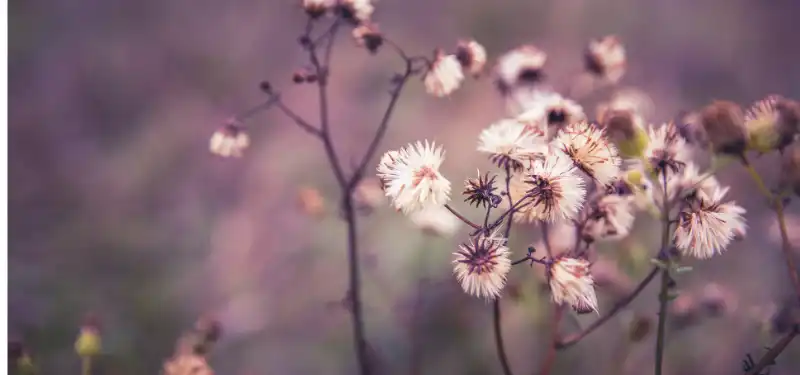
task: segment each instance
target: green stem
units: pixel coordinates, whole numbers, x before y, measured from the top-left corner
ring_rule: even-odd
[[[92,357],[90,356],[82,356],[81,359],[82,359],[81,366],[81,374],[84,375],[91,375],[92,371]]]

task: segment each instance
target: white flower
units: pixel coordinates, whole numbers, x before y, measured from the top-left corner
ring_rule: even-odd
[[[406,214],[420,210],[429,206],[444,205],[449,200],[450,182],[441,175],[439,168],[444,158],[444,152],[441,147],[436,147],[435,143],[424,142],[409,145],[399,151],[392,168],[383,168],[384,164],[379,165],[379,176],[385,183],[385,193],[392,201],[394,208]],[[388,173],[382,173],[381,169],[388,170]]]
[[[523,103],[524,112],[517,116],[518,120],[524,123],[538,123],[538,127],[546,130],[549,138],[551,138],[562,128],[567,125],[585,120],[586,117],[582,107],[574,101],[565,98],[559,94],[551,91],[539,91],[538,95],[534,95],[529,103]]]
[[[390,150],[382,155],[377,168],[378,176],[381,183],[381,187],[385,189],[388,182],[388,178],[391,174],[397,162],[400,157],[400,152],[394,150]]]
[[[461,64],[455,55],[446,55],[439,53],[424,78],[424,84],[427,92],[436,97],[444,97],[449,95],[460,87],[461,83],[465,79]]]
[[[669,200],[684,199],[691,197],[707,201],[711,200],[713,196],[721,187],[717,179],[712,175],[708,173],[700,173],[698,168],[693,162],[687,162],[679,175],[675,176],[667,181],[667,195]],[[663,198],[659,195],[654,197],[660,203]]]
[[[487,54],[485,49],[481,44],[474,40],[460,40],[457,46],[455,54],[465,71],[466,71],[474,77],[479,76],[485,67],[487,60]]]
[[[311,18],[317,18],[323,15],[336,4],[336,0],[302,0],[302,7]]]
[[[413,224],[427,234],[443,237],[450,237],[454,235],[461,226],[462,222],[446,208],[442,206],[432,206],[420,211],[413,212],[408,216]]]
[[[603,129],[583,121],[564,127],[558,134],[554,142],[555,146],[572,159],[576,167],[603,185],[607,185],[618,177],[620,170],[620,160],[617,149],[606,137]]]
[[[645,166],[648,170],[660,176],[665,173],[675,175],[680,171],[691,158],[691,150],[688,148],[684,138],[680,135],[676,127],[672,122],[661,126],[657,127],[651,125],[648,129],[648,136],[649,140],[643,154],[647,164]]]
[[[510,251],[505,245],[506,240],[494,233],[488,236],[483,234],[471,238],[469,242],[459,245],[459,251],[454,253],[454,274],[466,293],[489,300],[499,297],[506,283],[507,275],[511,268]]]
[[[722,203],[722,200],[727,192],[728,188],[719,188],[712,194],[711,199],[697,199],[690,203],[690,207],[684,209],[679,216],[677,227],[674,234],[675,244],[679,251],[685,255],[703,259],[709,258],[714,255],[722,252],[738,235],[746,230],[746,225],[743,216],[745,209],[735,204],[735,202]]]
[[[542,70],[547,58],[547,54],[534,46],[530,45],[523,45],[506,53],[499,58],[496,65],[495,70],[498,88],[504,93],[508,93],[518,86],[523,85],[531,85],[539,83],[543,77]]]
[[[587,67],[590,72],[606,79],[612,82],[618,82],[624,73],[626,66],[626,57],[625,48],[616,36],[611,35],[591,41],[587,49],[586,58]]]
[[[340,0],[339,3],[340,11],[343,17],[358,22],[365,22],[369,20],[374,11],[374,7],[371,2],[371,0]]]
[[[574,165],[568,157],[560,153],[556,152],[539,161],[535,161],[532,168],[526,172],[524,182],[529,185],[527,192],[530,196],[529,208],[531,211],[527,218],[537,217],[541,220],[550,222],[573,219],[579,211],[585,199],[585,189],[584,182],[575,172]]]
[[[631,200],[624,196],[613,194],[604,196],[593,205],[590,215],[583,229],[583,237],[588,240],[595,241],[611,241],[620,239],[625,237],[629,234],[635,219],[631,209]]]
[[[250,140],[248,135],[243,128],[233,123],[229,123],[217,130],[210,139],[209,146],[210,152],[223,157],[241,157],[245,149],[249,148]]]
[[[490,155],[492,162],[502,168],[508,168],[512,170],[520,170],[533,160],[542,157],[547,150],[547,145],[540,135],[526,130],[524,125],[514,119],[503,119],[491,125],[480,133],[477,150]]]
[[[593,311],[597,312],[598,307],[598,303],[594,288],[594,281],[590,274],[590,263],[584,259],[564,258],[560,258],[553,263],[549,269],[550,273],[549,276],[550,286],[553,300],[557,305],[568,304],[578,313],[583,314]]]

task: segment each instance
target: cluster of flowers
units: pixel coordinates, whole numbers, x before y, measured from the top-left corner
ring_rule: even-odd
[[[495,225],[481,226],[454,254],[454,272],[466,293],[489,299],[499,298],[512,263],[508,240],[497,229],[505,218],[516,223],[562,223],[576,227],[579,243],[570,251],[537,262],[546,266],[553,302],[572,306],[578,312],[597,311],[597,301],[587,253],[580,249],[597,241],[614,240],[627,236],[639,210],[666,215],[675,225],[670,246],[681,256],[706,259],[724,251],[732,241],[746,234],[745,209],[725,198],[729,187],[722,187],[711,171],[703,172],[692,160],[693,150],[703,146],[719,155],[740,156],[750,150],[765,152],[783,149],[792,144],[798,131],[799,103],[779,96],[770,96],[745,111],[731,102],[714,102],[677,123],[647,124],[639,98],[629,94],[617,95],[599,108],[595,120],[589,121],[581,106],[542,84],[546,54],[534,46],[522,46],[499,57],[494,73],[499,92],[515,105],[508,107],[511,115],[488,126],[479,136],[476,150],[487,155],[507,178],[506,189],[496,195],[496,175],[490,173],[465,180],[464,200],[477,206],[498,208],[504,200],[509,208]],[[408,215],[448,211],[452,184],[439,171],[445,155],[442,147],[426,140],[384,153],[376,169],[387,197],[396,210]],[[624,48],[614,36],[592,41],[587,49],[586,69],[600,78],[616,83],[626,68]],[[451,93],[464,76],[458,55],[437,58],[425,81],[429,93],[438,96]],[[800,151],[787,152],[788,163],[800,163]]]

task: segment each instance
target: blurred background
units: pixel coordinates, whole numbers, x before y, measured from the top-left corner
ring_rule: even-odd
[[[295,0],[138,0],[10,0],[9,325],[11,336],[24,341],[44,374],[77,374],[80,365],[72,346],[83,316],[93,311],[102,321],[104,374],[155,374],[172,351],[176,338],[202,314],[215,314],[224,326],[223,337],[210,359],[220,374],[353,374],[355,366],[348,312],[338,304],[346,290],[345,225],[338,217],[338,192],[319,144],[277,112],[265,112],[247,123],[253,144],[242,159],[222,159],[208,153],[208,138],[229,116],[264,100],[257,83],[265,79],[284,91],[287,103],[309,119],[316,118],[316,94],[311,86],[292,86],[291,73],[306,63],[296,42],[305,20]],[[630,68],[621,85],[645,90],[657,102],[651,121],[660,122],[719,97],[746,105],[772,93],[800,99],[800,51],[797,47],[795,22],[800,6],[796,1],[709,0],[705,1],[380,0],[374,18],[385,33],[412,54],[427,54],[437,47],[452,48],[459,37],[473,37],[485,45],[492,59],[521,43],[534,43],[549,53],[548,74],[561,90],[582,70],[581,51],[590,38],[616,33],[626,45]],[[464,294],[451,274],[450,255],[467,234],[466,228],[449,239],[427,235],[385,206],[360,221],[368,337],[384,374],[500,374],[492,337],[490,305]],[[748,237],[711,261],[691,263],[695,270],[677,280],[691,308],[714,288],[727,291],[725,314],[671,326],[667,351],[667,374],[736,374],[747,352],[757,358],[777,336],[763,328],[791,292],[773,218],[740,168],[731,167],[718,174],[722,183],[734,185],[730,196],[748,209]],[[503,115],[503,106],[488,77],[470,82],[448,99],[432,99],[415,80],[404,94],[381,151],[421,139],[435,140],[448,150],[443,169],[458,194],[462,179],[491,166],[474,150],[480,130]],[[374,57],[357,48],[348,35],[341,35],[333,60],[332,96],[334,136],[344,160],[360,158],[388,100],[388,79],[403,66],[388,50]],[[558,356],[554,374],[651,374],[654,335],[632,344],[626,338],[629,323],[635,314],[655,318],[657,303],[654,285],[613,321]],[[536,274],[523,267],[512,271],[513,298],[503,300],[504,328],[511,364],[517,374],[535,373],[544,356],[550,332],[548,295],[539,288]],[[634,284],[648,271],[655,225],[644,217],[629,240],[599,249]],[[317,189],[325,200],[324,215],[310,216],[296,204],[299,189]],[[800,344],[795,343],[779,359],[771,374],[789,374],[800,366]],[[535,228],[518,227],[512,237],[513,251],[518,255],[540,236]],[[776,157],[765,156],[757,163],[770,182],[777,178]],[[597,317],[568,318],[560,329],[572,333]],[[790,206],[790,233],[800,225],[798,206]],[[601,291],[600,312],[613,305],[614,294]],[[481,213],[456,200],[455,205],[474,218]]]

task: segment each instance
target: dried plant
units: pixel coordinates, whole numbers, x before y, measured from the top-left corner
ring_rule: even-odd
[[[618,314],[654,280],[659,280],[654,373],[662,374],[668,312],[677,290],[676,274],[689,270],[681,264],[686,257],[706,260],[722,255],[732,242],[746,235],[745,209],[726,197],[728,190],[714,178],[723,158],[742,164],[776,213],[783,241],[782,246],[794,290],[800,299],[800,282],[792,259],[783,210],[788,196],[800,187],[797,137],[800,106],[796,101],[772,95],[745,111],[734,102],[715,101],[678,121],[658,125],[648,124],[640,102],[620,95],[613,96],[590,118],[575,98],[569,99],[554,91],[547,82],[547,53],[531,44],[514,49],[497,58],[493,73],[499,95],[507,103],[508,116],[489,125],[479,136],[477,148],[499,169],[464,179],[463,201],[485,212],[474,221],[450,205],[452,183],[439,169],[446,159],[443,145],[426,139],[384,152],[376,167],[383,192],[393,208],[430,233],[450,236],[456,232],[453,217],[471,228],[471,232],[454,251],[453,273],[465,292],[492,303],[496,346],[504,374],[513,374],[504,349],[501,316],[502,294],[512,266],[543,267],[553,303],[552,343],[538,374],[549,374],[558,350],[568,349]],[[347,224],[347,251],[349,262],[349,288],[347,296],[360,374],[378,373],[365,330],[360,287],[358,232],[359,187],[373,163],[404,87],[417,76],[429,95],[443,98],[460,89],[468,78],[481,76],[488,61],[485,48],[473,39],[463,39],[450,49],[436,48],[432,56],[407,54],[372,21],[374,5],[368,0],[302,0],[301,7],[309,17],[298,42],[307,55],[310,68],[293,73],[293,82],[316,86],[320,117],[312,121],[282,102],[281,92],[266,81],[260,85],[266,97],[265,103],[234,117],[211,136],[210,151],[224,157],[241,157],[250,143],[245,124],[252,114],[276,108],[321,144],[341,191],[342,215]],[[363,156],[349,169],[344,164],[333,141],[328,88],[332,71],[331,55],[341,31],[349,29],[351,35],[369,54],[395,53],[403,63],[403,70],[392,78],[389,103]],[[618,241],[627,236],[639,212],[654,214],[661,222],[661,242],[651,254],[654,269],[612,306],[600,306],[597,298],[592,255],[595,242]],[[626,72],[627,56],[622,42],[613,35],[589,42],[585,54],[585,67],[593,78],[614,86]],[[780,190],[769,189],[750,161],[749,153],[783,152],[787,169]],[[509,240],[513,226],[539,226],[545,239],[542,247],[530,247],[515,259]],[[578,314],[597,313],[597,320],[578,333],[563,334],[558,327],[568,308]],[[564,249],[552,247],[547,235],[553,226],[568,226],[574,233],[574,243]],[[783,345],[776,345],[762,360],[748,364],[748,372],[756,374],[772,361],[797,333],[797,322]],[[710,150],[716,161],[711,171],[700,171],[693,150]],[[650,324],[640,322],[633,335],[639,342],[650,330]],[[306,192],[303,199],[308,210],[311,206],[312,196]]]

